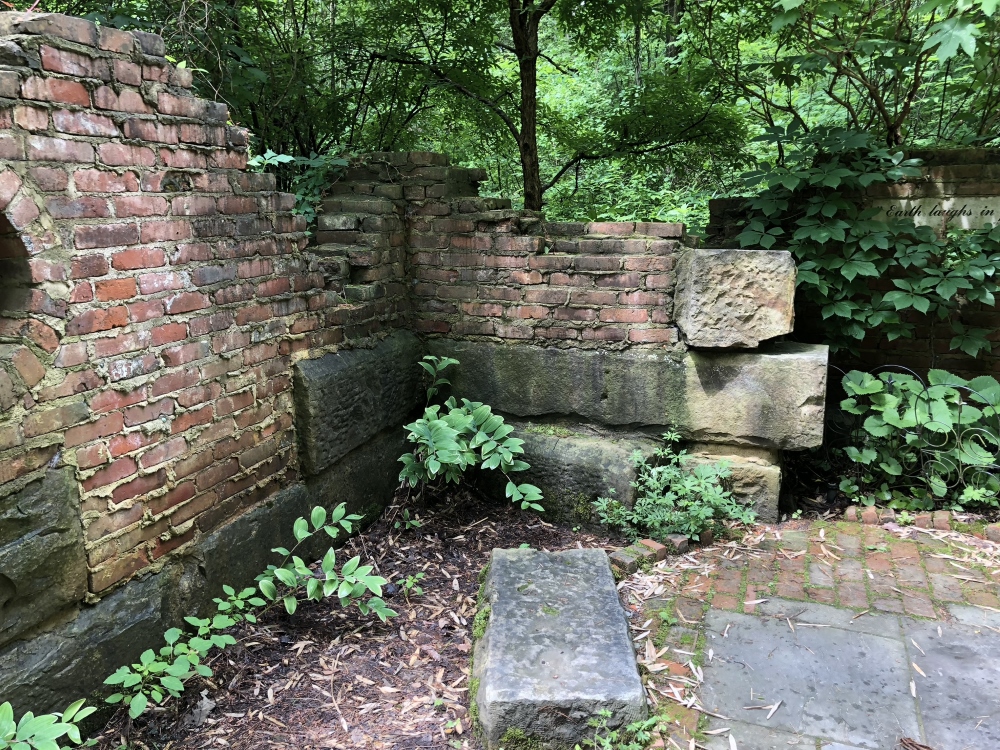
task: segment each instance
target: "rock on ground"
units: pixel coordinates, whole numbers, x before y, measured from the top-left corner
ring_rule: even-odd
[[[504,737],[526,737],[552,748],[571,748],[594,733],[589,723],[602,710],[610,711],[609,727],[627,724],[646,717],[646,701],[624,612],[620,603],[606,554],[602,550],[588,549],[550,553],[531,549],[493,550],[484,592],[490,621],[474,652],[474,678],[479,682],[475,699],[486,745],[490,748],[502,746]]]

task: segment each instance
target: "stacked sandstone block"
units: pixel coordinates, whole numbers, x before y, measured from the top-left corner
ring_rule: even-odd
[[[191,95],[191,72],[168,64],[162,38],[141,32],[124,32],[59,15],[0,13],[0,166],[0,480],[0,497],[19,490],[51,466],[73,466],[79,483],[91,592],[99,593],[230,519],[295,479],[296,457],[290,388],[292,361],[392,326],[406,305],[402,287],[380,300],[346,304],[304,249],[307,241],[303,219],[293,214],[294,196],[276,191],[273,175],[245,173],[247,131],[230,123],[226,106]]]

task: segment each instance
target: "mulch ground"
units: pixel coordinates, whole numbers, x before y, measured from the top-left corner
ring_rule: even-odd
[[[385,624],[333,602],[301,602],[294,617],[274,608],[255,625],[244,624],[233,631],[239,643],[212,655],[213,678],[190,686],[182,698],[130,722],[121,711],[97,738],[101,750],[112,750],[125,744],[150,750],[223,748],[363,748],[413,750],[421,748],[478,749],[469,718],[469,664],[480,572],[494,547],[509,548],[526,544],[539,549],[556,550],[574,547],[600,547],[610,550],[621,541],[571,531],[546,523],[543,516],[487,501],[471,490],[460,488],[430,506],[414,509],[423,525],[407,531],[401,515],[402,501],[338,552],[338,561],[357,555],[391,583],[385,600],[399,615]],[[420,573],[420,592],[403,590],[397,583]]]
[[[273,609],[256,625],[243,624],[234,634],[239,643],[212,657],[213,678],[189,689],[184,696],[131,722],[120,712],[98,738],[100,750],[112,750],[123,744],[148,750],[269,747],[278,748],[452,748],[460,750],[479,748],[469,717],[469,665],[479,577],[492,549],[523,546],[552,550],[580,547],[616,548],[623,540],[575,532],[547,523],[542,516],[488,501],[464,487],[416,511],[423,525],[407,530],[402,522],[403,496],[383,517],[337,552],[340,561],[356,554],[392,583],[386,601],[400,615],[384,624],[334,602],[302,603],[294,617]],[[1000,611],[1000,546],[958,532],[887,525],[879,527],[837,520],[827,508],[814,519],[732,531],[736,538],[669,558],[622,581],[618,588],[630,617],[651,707],[665,719],[655,745],[688,748],[702,711],[697,694],[701,680],[700,659],[691,646],[657,638],[664,610],[681,626],[698,624],[709,607],[753,614],[758,603],[771,596],[850,607],[860,614],[882,611],[929,618],[948,618],[946,604],[959,603]],[[405,592],[397,583],[422,572],[415,589]]]

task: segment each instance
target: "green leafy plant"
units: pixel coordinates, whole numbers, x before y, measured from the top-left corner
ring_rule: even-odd
[[[679,533],[693,539],[716,523],[728,519],[750,524],[756,518],[753,510],[735,500],[724,485],[730,471],[725,463],[687,465],[689,458],[685,451],[677,451],[675,447],[681,437],[673,431],[663,434],[665,445],[654,452],[654,463],[650,463],[640,451],[633,452],[631,460],[637,471],[637,480],[631,484],[637,491],[636,503],[630,508],[614,498],[601,497],[593,503],[601,522],[621,530],[633,540],[647,534],[654,539],[662,540],[669,534]]]
[[[744,246],[787,247],[798,260],[798,292],[820,310],[826,339],[833,347],[850,349],[872,332],[884,333],[889,340],[914,336],[914,316],[928,315],[935,336],[938,324],[950,332],[950,347],[974,356],[991,348],[986,329],[966,326],[959,320],[958,309],[968,301],[993,305],[997,284],[995,276],[1000,263],[1000,230],[988,226],[972,231],[954,231],[941,239],[929,226],[916,227],[910,219],[878,219],[880,209],[866,205],[865,192],[870,185],[919,176],[918,161],[904,158],[903,152],[877,145],[870,134],[835,128],[818,128],[806,134],[794,126],[773,128],[761,140],[780,145],[785,154],[782,164],[762,163],[756,171],[746,175],[746,185],[761,192],[748,203],[750,218],[738,241]],[[877,279],[890,279],[895,289],[882,292],[872,282]]]
[[[363,615],[373,613],[382,621],[397,614],[387,607],[381,596],[381,586],[388,582],[380,576],[372,575],[373,566],[360,564],[360,556],[353,557],[342,566],[339,576],[336,571],[336,552],[330,547],[320,562],[320,572],[316,575],[294,551],[307,539],[321,531],[334,539],[338,537],[341,529],[351,533],[354,521],[361,520],[360,516],[346,514],[345,505],[341,502],[328,518],[326,509],[318,506],[313,509],[309,521],[300,517],[294,522],[293,531],[297,544],[291,550],[281,547],[271,550],[285,557],[280,565],[270,565],[257,579],[261,593],[271,601],[281,600],[290,615],[297,610],[298,597],[304,594],[306,599],[317,601],[335,594],[344,608],[356,604]],[[368,593],[374,595],[369,599],[365,598]],[[279,584],[285,587],[279,591]]]
[[[404,597],[408,600],[411,593],[418,596],[424,595],[423,589],[417,584],[426,576],[422,571],[412,575],[408,575],[405,579],[401,579],[397,583],[403,593]]]
[[[443,375],[445,369],[458,363],[455,359],[426,356],[420,364],[432,377],[427,393],[428,404],[425,408],[423,417],[407,425],[407,439],[415,446],[412,452],[402,455],[399,459],[403,466],[398,479],[413,488],[432,482],[459,483],[468,469],[475,467],[501,471],[507,479],[505,494],[511,501],[520,503],[522,509],[544,510],[538,502],[543,499],[539,487],[527,483],[517,484],[511,479],[510,474],[528,469],[530,465],[519,457],[523,454],[523,440],[510,436],[514,429],[499,415],[493,414],[490,406],[463,398],[460,403],[452,396],[442,404],[429,405],[430,401],[448,381]]]
[[[31,712],[25,713],[19,721],[15,722],[11,704],[7,701],[0,705],[0,750],[58,750],[64,743],[59,742],[60,738],[67,737],[73,745],[95,745],[94,740],[82,741],[78,724],[97,709],[84,706],[86,700],[78,700],[61,712],[36,716]]]
[[[877,376],[861,371],[849,371],[841,381],[848,397],[840,403],[842,411],[861,422],[844,452],[855,468],[853,474],[842,479],[840,490],[870,506],[878,502],[903,510],[929,510],[942,503],[999,506],[1000,483],[995,474],[1000,442],[1000,382],[988,375],[966,380],[944,370],[930,370],[926,384],[911,373],[883,372]]]
[[[424,524],[415,514],[413,518],[410,517],[408,509],[403,509],[400,520],[397,520],[394,524],[394,528],[398,529],[402,528],[405,532],[413,529],[419,528]]]
[[[608,727],[608,721],[612,716],[611,710],[601,709],[596,717],[590,719],[588,723],[594,730],[593,738],[583,741],[582,747],[591,748],[595,750],[644,750],[649,744],[655,729],[662,722],[662,718],[657,716],[635,722],[623,727],[612,729]],[[581,744],[577,744],[574,750],[582,750]]]
[[[336,150],[321,154],[313,152],[307,157],[276,153],[270,148],[263,153],[252,156],[247,162],[248,170],[255,172],[274,171],[296,196],[295,213],[303,215],[309,225],[315,224],[318,207],[330,186],[343,174],[349,164],[348,160],[343,154]]]
[[[184,690],[187,681],[195,677],[211,678],[213,672],[203,661],[213,648],[223,649],[238,642],[227,630],[241,621],[256,623],[259,613],[280,602],[289,614],[295,613],[300,597],[316,601],[335,595],[344,608],[355,604],[364,615],[373,614],[383,622],[397,613],[388,608],[381,596],[386,579],[372,574],[372,566],[360,564],[360,557],[356,556],[344,563],[338,575],[335,550],[330,546],[315,572],[295,553],[300,545],[319,531],[336,540],[342,530],[351,533],[360,516],[346,513],[346,506],[342,502],[330,513],[320,505],[312,509],[309,520],[301,516],[292,524],[296,545],[291,549],[280,547],[271,550],[283,556],[280,565],[269,565],[266,571],[257,577],[258,588],[248,587],[238,592],[231,586],[222,586],[225,598],[215,597],[217,615],[204,618],[190,616],[183,618],[192,631],[171,628],[164,633],[166,644],[157,651],[149,648],[141,654],[138,662],[120,667],[104,682],[119,689],[107,698],[107,703],[127,705],[129,716],[134,719],[143,713],[151,703],[161,704],[170,697],[179,697]]]

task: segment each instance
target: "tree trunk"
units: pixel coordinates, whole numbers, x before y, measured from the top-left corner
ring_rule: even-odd
[[[510,20],[515,51],[518,57],[520,89],[520,129],[518,144],[523,177],[524,205],[526,209],[540,211],[542,207],[542,193],[537,136],[537,60],[539,55],[538,40],[538,29],[541,18],[551,7],[552,3],[546,2],[538,7],[522,7],[518,0],[509,0]]]

